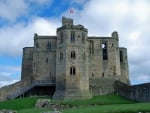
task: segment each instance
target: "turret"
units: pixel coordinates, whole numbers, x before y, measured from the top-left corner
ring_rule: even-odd
[[[119,41],[119,37],[117,32],[115,30],[112,34],[112,38],[117,39],[115,40]]]
[[[62,17],[62,26],[71,25],[73,25],[73,19]]]
[[[89,90],[89,85],[88,66],[88,53],[86,52],[88,47],[87,38],[87,29],[83,27],[85,26],[79,25],[73,25],[73,21],[72,19],[68,19],[64,17],[63,16],[62,23],[62,27],[58,28],[57,31],[57,42],[56,61],[56,91],[53,97],[53,99],[62,100],[82,99],[86,99],[91,97]]]

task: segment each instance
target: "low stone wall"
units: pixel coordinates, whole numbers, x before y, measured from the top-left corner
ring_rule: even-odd
[[[115,93],[120,95],[131,100],[139,102],[150,102],[150,83],[139,84],[137,85],[129,86],[118,81],[114,84]]]
[[[115,79],[109,78],[91,78],[89,79],[90,87],[90,91],[93,96],[102,95],[114,92],[114,87]]]
[[[7,100],[7,96],[11,93],[14,92],[22,87],[27,85],[28,83],[25,81],[21,81],[14,83],[7,86],[5,86],[1,88],[0,89],[0,101],[2,101]]]

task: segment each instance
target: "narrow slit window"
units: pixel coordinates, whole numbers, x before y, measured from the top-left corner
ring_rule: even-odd
[[[86,34],[82,33],[82,43],[86,42],[85,41],[85,35]]]
[[[71,58],[74,59],[75,59],[76,55],[75,57],[75,51],[71,51]]]
[[[63,59],[63,54],[64,53],[60,52],[60,61],[64,60]]]
[[[94,54],[94,41],[91,40],[89,46],[89,48],[90,54]]]
[[[75,40],[75,32],[73,31],[71,31],[71,42],[74,42]]]
[[[124,52],[120,51],[120,62],[123,62],[123,53]]]
[[[104,79],[104,73],[103,71],[102,76]]]
[[[64,39],[64,34],[62,32],[60,35],[60,43],[63,43]]]
[[[45,61],[46,61],[47,64],[48,62],[48,58],[47,57]]]

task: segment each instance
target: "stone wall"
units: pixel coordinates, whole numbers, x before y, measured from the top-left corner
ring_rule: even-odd
[[[28,81],[31,81],[28,79],[29,80],[25,79],[27,80],[22,81],[24,80],[8,85],[1,88],[0,89],[0,101],[2,101],[7,100],[7,96],[12,93],[20,89],[25,86],[29,85]]]
[[[115,79],[105,78],[90,78],[89,82],[90,80],[90,91],[93,96],[102,95],[114,92],[114,87]]]
[[[137,85],[130,86],[122,83],[118,81],[114,84],[115,93],[120,95],[131,100],[141,102],[150,102],[150,83],[146,83]]]
[[[33,73],[32,80],[48,80],[55,81],[56,71],[56,41],[57,37],[55,36],[39,36],[36,34],[35,33],[34,39],[34,43],[33,60],[32,64],[33,66]]]
[[[33,68],[32,70],[33,64],[32,65],[33,59],[33,47],[26,47],[24,48],[23,49],[22,65],[21,78],[21,80],[27,79],[25,78],[31,77],[33,73]]]

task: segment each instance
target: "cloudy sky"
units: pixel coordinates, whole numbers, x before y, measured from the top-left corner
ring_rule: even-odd
[[[0,0],[0,87],[4,85],[12,83],[20,80],[21,70],[22,52],[22,48],[28,46],[33,46],[33,39],[34,33],[41,35],[56,35],[56,28],[61,25],[61,20],[62,16],[70,17],[74,19],[75,24],[82,24],[89,29],[89,35],[100,36],[110,36],[113,31],[118,31],[120,40],[120,46],[127,47],[128,51],[129,67],[131,84],[137,84],[146,82],[150,82],[150,52],[149,54],[150,46],[150,0]],[[70,8],[74,13],[69,13]]]

